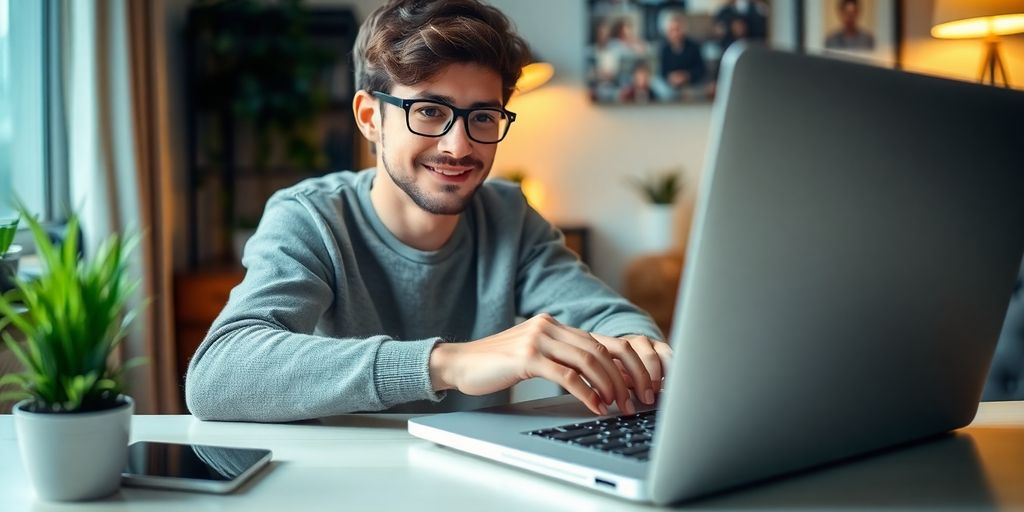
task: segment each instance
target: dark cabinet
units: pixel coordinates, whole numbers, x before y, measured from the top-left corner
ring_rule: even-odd
[[[270,194],[307,178],[356,167],[360,145],[351,109],[354,88],[350,54],[359,25],[351,9],[308,9],[288,2],[270,3],[240,1],[197,4],[190,9],[185,33],[187,94],[187,225],[190,269],[196,270],[211,265],[238,264],[231,243],[234,232],[253,229]]]

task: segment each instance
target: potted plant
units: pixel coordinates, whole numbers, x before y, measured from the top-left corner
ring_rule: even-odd
[[[19,266],[19,262],[22,250],[21,246],[13,243],[19,222],[18,216],[9,221],[0,221],[0,292],[3,292],[14,287],[14,278],[17,274]]]
[[[641,193],[647,205],[642,213],[642,223],[645,240],[645,249],[654,252],[663,252],[671,247],[674,239],[673,226],[674,204],[676,198],[683,187],[682,174],[680,169],[669,169],[662,172],[647,176],[643,179],[634,179],[633,184]]]
[[[69,219],[64,243],[55,246],[36,219],[21,206],[17,207],[30,228],[44,271],[34,280],[15,279],[15,288],[0,296],[0,332],[8,349],[24,367],[24,371],[0,377],[0,386],[13,385],[16,390],[0,394],[0,399],[23,399],[14,406],[15,429],[23,463],[39,499],[65,501],[96,499],[117,491],[126,459],[133,399],[123,394],[121,370],[138,362],[131,361],[120,368],[110,359],[137,310],[129,303],[139,283],[127,275],[127,257],[135,243],[114,234],[103,243],[93,259],[79,260],[78,221],[74,215]],[[23,313],[16,310],[13,303],[21,302]]]

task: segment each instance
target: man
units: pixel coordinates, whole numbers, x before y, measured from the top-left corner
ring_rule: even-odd
[[[596,414],[606,414],[613,401],[625,412],[636,410],[636,401],[653,404],[671,353],[651,319],[598,281],[564,246],[562,236],[529,207],[516,186],[485,181],[500,143],[516,116],[504,109],[527,58],[527,47],[501,12],[476,0],[394,0],[370,14],[360,30],[354,51],[357,89],[352,108],[360,131],[376,146],[377,168],[358,173],[342,172],[310,180],[273,195],[242,259],[248,271],[191,361],[185,384],[188,409],[201,419],[286,421],[359,411],[445,411],[483,406],[507,401],[507,388],[527,378],[540,377],[560,384]]]
[[[873,35],[859,27],[860,7],[858,0],[839,0],[837,6],[838,13],[842,26],[839,30],[826,37],[825,45],[826,49],[845,50],[874,50],[875,43]]]
[[[687,36],[687,28],[686,21],[683,15],[679,13],[672,13],[667,18],[665,23],[664,34],[665,41],[660,52],[660,61],[661,73],[670,86],[677,91],[685,86],[697,84],[703,80],[706,70],[700,43]]]

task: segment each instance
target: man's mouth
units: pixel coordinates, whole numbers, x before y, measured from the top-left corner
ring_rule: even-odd
[[[450,177],[460,176],[473,170],[473,167],[457,167],[435,166],[424,165],[423,166],[432,172]]]

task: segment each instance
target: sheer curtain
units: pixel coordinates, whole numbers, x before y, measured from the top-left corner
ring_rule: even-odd
[[[73,207],[80,213],[86,247],[93,252],[101,240],[112,233],[138,232],[142,235],[139,246],[132,255],[132,266],[141,280],[140,295],[150,300],[122,345],[120,357],[124,360],[141,355],[148,363],[125,373],[129,392],[136,401],[136,413],[147,414],[180,412],[179,386],[175,378],[172,315],[171,223],[173,218],[171,191],[171,156],[169,152],[165,54],[159,46],[164,42],[161,3],[144,0],[64,0],[61,4],[64,91],[67,97],[70,188]]]

